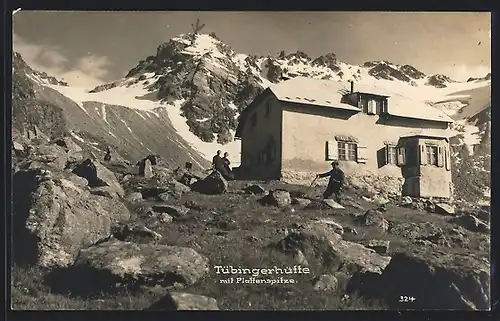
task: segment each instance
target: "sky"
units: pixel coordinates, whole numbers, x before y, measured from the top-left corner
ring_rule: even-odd
[[[441,73],[459,81],[464,81],[471,77],[482,77],[491,71],[491,14],[487,12],[257,12],[172,12],[151,12],[19,11],[13,17],[13,47],[31,67],[63,80],[74,86],[91,87],[125,77],[126,73],[149,55],[155,55],[158,46],[174,36],[192,31],[190,26],[199,18],[204,25],[203,33],[215,32],[218,37],[237,52],[262,56],[273,55],[283,50],[288,53],[300,50],[314,58],[323,54],[334,52],[340,61],[352,64],[359,64],[373,60],[385,60],[398,64],[409,64],[427,74]]]

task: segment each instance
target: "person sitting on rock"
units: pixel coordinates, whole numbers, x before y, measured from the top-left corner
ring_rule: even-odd
[[[216,155],[213,157],[212,162],[212,169],[214,169],[214,170],[221,166],[222,162],[222,157],[220,156],[221,152],[220,150],[217,150]]]
[[[330,198],[334,193],[336,202],[340,203],[340,195],[342,186],[344,182],[345,176],[343,172],[339,167],[337,160],[331,163],[333,169],[325,173],[319,174],[316,175],[316,178],[330,177],[328,185],[326,189],[323,194],[323,198],[326,199]]]
[[[222,151],[218,150],[216,155],[213,158],[212,165],[212,169],[217,171],[224,175],[225,173],[225,168],[223,158],[220,156],[221,152]]]
[[[222,173],[224,177],[224,178],[232,180],[234,179],[234,174],[231,169],[230,166],[230,161],[228,157],[229,156],[228,152],[225,152],[224,155],[223,159],[222,157],[225,173]]]

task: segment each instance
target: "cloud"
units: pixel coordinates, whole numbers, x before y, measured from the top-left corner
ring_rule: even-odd
[[[70,85],[91,88],[106,82],[105,77],[109,75],[108,67],[112,64],[106,56],[100,56],[89,54],[78,58],[73,62],[64,54],[64,50],[58,46],[49,45],[30,42],[14,33],[13,36],[13,47],[14,51],[19,52],[23,58],[33,69],[45,72],[49,75],[66,82]]]
[[[439,73],[449,76],[451,79],[459,81],[467,81],[471,77],[478,78],[486,76],[489,73],[491,73],[491,67],[486,65],[457,65],[445,68]]]

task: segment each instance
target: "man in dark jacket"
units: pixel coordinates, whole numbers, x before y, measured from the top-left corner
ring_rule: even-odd
[[[213,158],[212,165],[212,169],[217,171],[223,175],[224,177],[227,176],[226,169],[225,171],[224,161],[222,157],[220,156],[221,152],[222,151],[218,150],[216,155]]]
[[[331,163],[333,169],[328,172],[316,175],[317,178],[330,177],[328,185],[324,193],[323,194],[323,198],[326,199],[330,197],[335,193],[335,200],[340,203],[340,193],[345,176],[343,172],[339,167],[337,160]]]

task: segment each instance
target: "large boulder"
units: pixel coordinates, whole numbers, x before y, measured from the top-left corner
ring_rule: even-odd
[[[326,274],[341,271],[349,274],[357,272],[363,273],[368,272],[376,273],[380,274],[390,261],[390,257],[382,256],[360,244],[343,240],[341,235],[337,233],[337,226],[328,223],[323,221],[312,221],[300,226],[294,231],[289,234],[276,245],[278,249],[292,255],[296,255],[300,251],[316,274]]]
[[[89,186],[91,187],[108,186],[110,190],[114,192],[121,197],[125,196],[124,195],[124,191],[114,173],[107,168],[103,165],[96,161],[92,161],[89,157],[82,162],[79,163],[73,168],[72,173],[84,178],[87,179]]]
[[[88,190],[77,185],[70,178],[73,174],[65,173],[53,173],[41,170],[31,170],[17,172],[14,178],[14,253],[16,259],[46,267],[71,265],[80,249],[89,246],[110,235],[112,225],[130,219],[130,214],[126,206],[118,200],[91,194]]]
[[[289,192],[284,190],[275,190],[273,191],[272,191],[267,195],[260,199],[261,204],[275,206],[281,208],[286,207],[291,205],[292,201],[291,196]]]
[[[360,216],[356,218],[357,223],[363,226],[367,226],[372,227],[377,229],[381,232],[385,232],[389,229],[389,224],[387,220],[383,217],[383,213],[379,210],[368,210],[365,214]]]
[[[80,251],[74,267],[78,269],[83,276],[101,275],[110,285],[117,284],[125,286],[150,285],[172,286],[176,284],[187,285],[192,285],[206,274],[209,270],[208,259],[189,248],[165,245],[141,244],[113,240],[104,242]]]
[[[80,152],[82,151],[82,149],[79,145],[74,142],[72,138],[65,136],[61,137],[59,137],[52,140],[51,143],[59,146],[63,148],[67,153]]]
[[[448,204],[444,203],[439,203],[435,205],[435,212],[438,214],[450,215],[454,215],[455,213],[455,211],[454,207]]]
[[[204,194],[209,194],[209,195],[226,193],[228,189],[228,184],[226,179],[222,175],[222,174],[217,171],[214,171],[204,179],[196,182],[190,187],[195,191]]]
[[[485,259],[479,258],[471,254],[459,254],[427,247],[420,247],[411,252],[395,254],[381,276],[378,284],[383,286],[371,286],[370,291],[376,290],[379,294],[371,293],[384,299],[391,308],[400,309],[425,309],[448,310],[452,309],[467,310],[481,310],[490,308],[490,269],[489,264]],[[398,303],[401,296],[415,297],[415,301],[408,303]],[[370,287],[370,282],[365,282],[366,287]]]
[[[450,222],[461,226],[473,232],[488,233],[490,232],[490,226],[486,223],[482,221],[474,216],[469,214],[467,214],[451,219]]]
[[[28,157],[29,160],[41,163],[45,165],[54,170],[62,171],[66,166],[68,160],[68,156],[63,148],[57,145],[39,145],[32,148]]]

